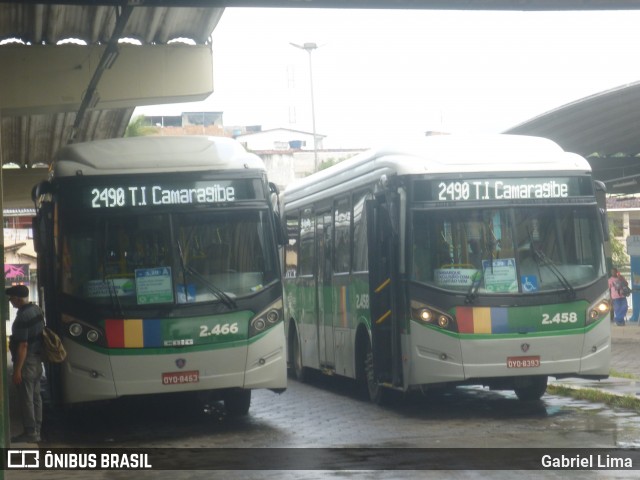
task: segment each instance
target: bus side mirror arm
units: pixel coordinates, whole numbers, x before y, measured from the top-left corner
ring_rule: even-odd
[[[601,208],[600,211],[601,218],[602,222],[603,230],[605,241],[608,241],[610,237],[610,232],[607,214],[605,209]]]
[[[278,212],[274,211],[273,214],[274,221],[274,225],[276,232],[276,240],[279,245],[288,245],[288,236],[283,224],[280,216]]]
[[[268,184],[269,188],[271,205],[274,212],[280,213],[280,207],[279,192],[280,194],[278,187],[273,182],[269,182]]]
[[[286,245],[288,242],[288,238],[286,230],[282,222],[280,212],[281,212],[281,208],[279,196],[279,188],[272,182],[268,183],[270,194],[270,199],[271,201],[275,228],[276,232],[276,239],[279,245]]]

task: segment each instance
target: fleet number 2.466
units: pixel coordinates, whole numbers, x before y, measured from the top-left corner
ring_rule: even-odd
[[[230,324],[218,324],[210,329],[205,325],[200,325],[200,337],[214,336],[221,335],[234,334],[238,333],[239,329],[237,323]]]

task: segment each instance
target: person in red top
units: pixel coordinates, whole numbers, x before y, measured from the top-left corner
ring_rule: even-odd
[[[627,297],[622,292],[624,286],[629,286],[626,280],[616,268],[611,268],[611,275],[608,281],[610,296],[612,300],[613,306],[614,320],[616,325],[623,326],[625,323],[625,319],[628,309]]]

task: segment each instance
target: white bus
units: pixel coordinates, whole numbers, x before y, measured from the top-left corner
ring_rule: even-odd
[[[37,215],[34,221],[40,284],[43,288],[47,322],[61,335],[69,356],[61,366],[52,366],[47,374],[55,401],[66,405],[134,395],[190,392],[223,400],[229,413],[246,414],[250,406],[251,389],[264,388],[280,391],[286,388],[286,363],[281,280],[277,248],[283,237],[277,213],[277,189],[269,183],[263,161],[230,138],[203,137],[138,137],[74,144],[61,148],[52,164],[50,180],[34,187]]]
[[[537,400],[545,393],[548,377],[606,378],[609,372],[610,330],[606,259],[608,237],[604,205],[599,205],[595,193],[603,187],[592,179],[589,162],[546,139],[507,135],[458,137],[453,135],[426,137],[414,143],[368,151],[293,184],[282,195],[289,241],[284,254],[285,313],[290,365],[298,378],[303,379],[309,368],[356,379],[373,401],[383,402],[390,392],[458,385],[483,385],[495,389],[512,389],[521,400]]]

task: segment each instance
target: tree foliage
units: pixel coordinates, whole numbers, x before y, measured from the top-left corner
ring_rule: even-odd
[[[629,264],[629,259],[626,253],[624,244],[618,239],[622,234],[620,228],[609,218],[609,224],[610,240],[612,260],[612,266],[621,270],[626,268]]]
[[[320,162],[318,166],[318,171],[320,171],[328,168],[340,162],[341,160],[342,159],[330,158]]]
[[[124,137],[131,137],[153,135],[158,133],[158,128],[147,124],[146,121],[146,117],[143,115],[139,115],[133,118],[132,118],[126,129]]]

